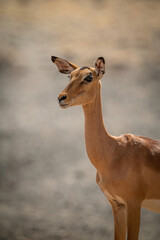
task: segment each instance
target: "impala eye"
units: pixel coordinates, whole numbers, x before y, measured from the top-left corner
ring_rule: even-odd
[[[93,80],[93,76],[91,74],[87,76],[84,80],[84,81],[89,82],[91,82]]]

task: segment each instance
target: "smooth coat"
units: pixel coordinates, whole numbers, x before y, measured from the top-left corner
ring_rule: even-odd
[[[87,67],[78,68],[77,66],[61,58],[53,57],[52,61],[54,62],[61,73],[70,73],[70,82],[67,86],[59,95],[59,99],[65,99],[59,102],[60,106],[64,108],[77,105],[82,105],[85,118],[85,143],[88,156],[91,162],[97,170],[96,181],[99,186],[111,204],[114,218],[114,240],[125,240],[127,235],[127,240],[138,240],[138,236],[139,232],[141,207],[160,213],[160,141],[154,140],[144,137],[131,134],[125,134],[118,137],[112,136],[107,132],[104,125],[102,113],[101,94],[101,84],[100,80],[105,72],[105,62],[103,57],[98,58],[95,64],[95,68]],[[92,76],[93,80],[87,83],[84,79],[88,76]]]

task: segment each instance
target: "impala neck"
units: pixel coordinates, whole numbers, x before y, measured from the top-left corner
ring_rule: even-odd
[[[99,81],[97,88],[97,94],[94,101],[88,104],[84,105],[83,106],[84,113],[85,117],[85,139],[87,152],[90,159],[92,163],[96,168],[100,173],[104,168],[106,168],[107,163],[109,164],[113,151],[114,147],[115,146],[113,137],[110,136],[106,130],[104,125],[102,113],[101,96],[101,84]]]

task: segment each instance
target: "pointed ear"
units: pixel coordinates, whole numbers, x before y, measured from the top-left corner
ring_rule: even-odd
[[[102,77],[105,72],[105,61],[103,57],[100,57],[96,60],[95,65],[95,70],[97,75]]]
[[[69,62],[66,60],[59,58],[60,57],[51,56],[51,59],[54,64],[55,64],[59,71],[60,72],[65,74],[69,74],[73,71],[78,68],[76,65],[70,62]]]

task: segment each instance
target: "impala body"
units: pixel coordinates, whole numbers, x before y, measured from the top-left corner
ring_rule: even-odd
[[[101,84],[100,80],[105,72],[105,61],[103,57],[98,58],[95,63],[95,67],[78,67],[72,63],[60,58],[51,56],[51,59],[61,73],[70,74],[70,82],[62,92],[58,96],[59,103],[62,108],[65,108],[76,105],[82,105],[85,117],[85,140],[87,153],[90,160],[97,170],[96,181],[99,186],[109,201],[112,207],[114,217],[115,235],[115,240],[125,240],[127,235],[127,240],[138,240],[140,221],[140,216],[141,206],[160,213],[160,141],[156,141],[148,138],[131,134],[127,134],[116,137],[110,135],[105,128],[102,115],[101,96]]]

